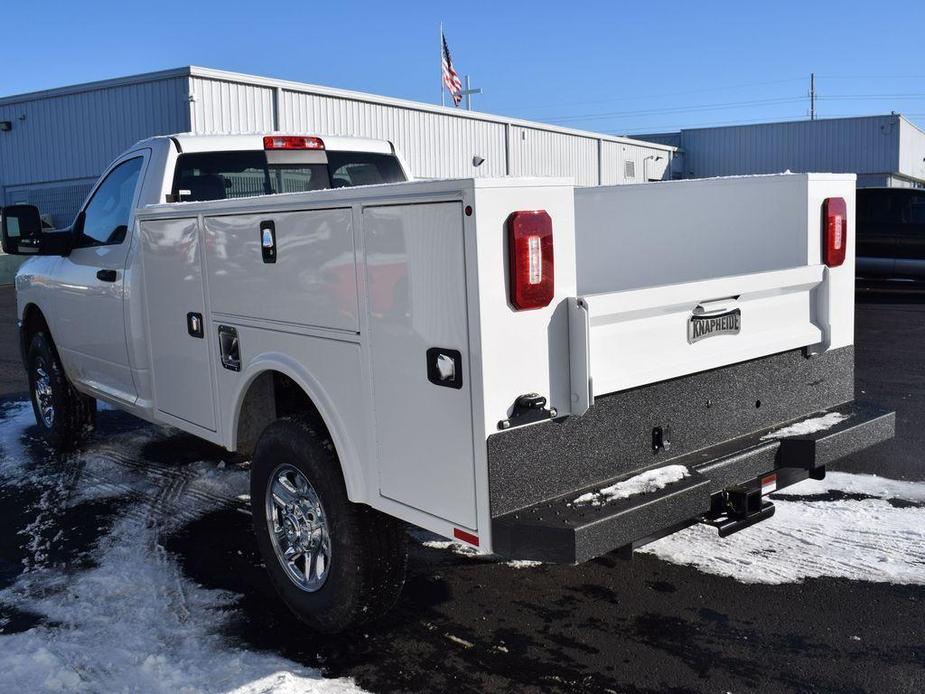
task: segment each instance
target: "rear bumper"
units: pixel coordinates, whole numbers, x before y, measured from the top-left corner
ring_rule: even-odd
[[[734,485],[752,483],[771,473],[777,473],[777,487],[782,488],[811,476],[822,477],[826,466],[845,456],[891,438],[895,430],[895,413],[868,403],[850,402],[784,424],[671,460],[671,465],[682,465],[688,469],[687,476],[656,491],[638,494],[598,505],[576,504],[575,499],[582,494],[616,483],[618,479],[595,485],[593,489],[576,489],[552,499],[495,517],[492,524],[493,548],[497,554],[514,559],[525,559],[556,563],[579,563],[620,548],[632,548],[692,524],[711,511],[717,494]],[[825,429],[799,434],[800,426],[783,436],[774,433],[786,427],[801,423],[803,430],[813,429],[811,420],[836,412],[840,421]]]

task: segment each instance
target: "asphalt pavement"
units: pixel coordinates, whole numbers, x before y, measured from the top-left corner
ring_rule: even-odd
[[[383,621],[356,634],[331,637],[310,634],[279,604],[260,564],[244,504],[233,493],[215,494],[214,508],[184,517],[175,508],[212,498],[195,488],[190,465],[206,465],[209,480],[242,473],[241,464],[222,450],[174,430],[152,427],[121,413],[104,410],[90,457],[77,458],[73,472],[36,442],[28,423],[17,444],[27,453],[29,472],[16,485],[0,484],[0,590],[23,584],[23,571],[54,561],[73,577],[99,561],[94,553],[129,503],[144,501],[146,511],[167,506],[174,521],[157,540],[186,581],[233,595],[233,606],[217,630],[227,648],[275,655],[333,677],[348,677],[372,692],[492,691],[671,692],[821,691],[828,692],[925,692],[925,586],[849,579],[834,575],[776,584],[747,583],[638,552],[632,562],[607,556],[577,567],[537,566],[523,568],[454,552],[418,533],[412,546],[408,580],[397,608]],[[925,433],[925,292],[876,287],[859,291],[857,315],[857,395],[897,409],[897,439],[849,459],[840,469],[906,480],[925,480],[920,450]],[[19,373],[9,291],[0,289],[0,432],[0,450],[8,430],[29,414],[19,402],[26,383]],[[47,615],[9,600],[0,592],[0,639],[25,633],[49,621]],[[93,488],[109,490],[86,501],[73,495],[93,470]],[[49,515],[39,534],[34,532],[36,508]],[[72,495],[74,503],[51,503],[49,494]],[[821,504],[840,502],[835,496],[816,500]],[[38,480],[64,480],[45,487]],[[147,514],[145,528],[159,521]]]

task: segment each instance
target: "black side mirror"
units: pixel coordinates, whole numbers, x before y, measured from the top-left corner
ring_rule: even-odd
[[[72,245],[72,235],[68,232],[45,232],[38,208],[31,205],[12,205],[2,208],[0,229],[2,233],[2,248],[5,253],[12,255],[68,255]]]

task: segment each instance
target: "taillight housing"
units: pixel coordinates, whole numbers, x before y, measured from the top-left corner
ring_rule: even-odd
[[[324,143],[320,138],[308,136],[271,135],[263,137],[264,150],[322,150],[325,148]]]
[[[508,227],[510,282],[510,302],[518,310],[526,310],[542,308],[549,305],[554,296],[554,260],[552,222],[546,210],[516,211],[508,218]]]
[[[823,261],[829,267],[837,267],[843,264],[846,256],[847,236],[848,232],[847,219],[847,206],[844,198],[826,198],[823,203]]]

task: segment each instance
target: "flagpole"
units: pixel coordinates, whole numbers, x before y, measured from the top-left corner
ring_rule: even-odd
[[[443,67],[444,51],[443,46],[444,42],[443,33],[443,24],[441,20],[440,25],[440,75],[441,97],[441,105],[445,108],[445,97],[443,73]]]

